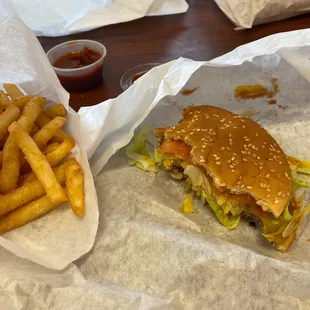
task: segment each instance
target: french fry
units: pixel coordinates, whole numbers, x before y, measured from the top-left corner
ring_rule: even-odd
[[[10,135],[5,144],[3,149],[2,164],[0,172],[0,193],[5,194],[16,188],[19,176],[20,168],[24,161],[23,157],[20,156],[20,151],[18,147],[14,142]],[[27,103],[20,118],[19,118],[17,122],[28,134],[31,130],[34,122],[41,112],[46,102],[44,98],[39,97],[35,97],[30,100]]]
[[[57,104],[50,107],[46,108],[44,112],[52,119],[58,116],[64,117],[65,115],[66,117],[67,112],[63,104]]]
[[[57,206],[58,204],[50,201],[49,197],[46,195],[19,208],[13,211],[6,216],[0,220],[0,233],[4,233],[18,227],[20,227],[29,222],[45,214]]]
[[[33,137],[40,129],[37,125],[33,124],[30,134],[30,136],[32,136]]]
[[[60,184],[57,180],[55,175],[50,165],[45,157],[39,149],[36,144],[33,140],[22,127],[19,123],[15,122],[9,126],[10,136],[19,147],[24,154],[29,164],[44,188],[48,197],[53,204],[59,204],[67,200],[66,194]]]
[[[60,144],[57,142],[53,142],[49,144],[43,149],[43,154],[47,155],[46,154],[54,151],[58,148]]]
[[[3,86],[10,97],[13,99],[24,95],[18,88],[16,85],[8,83],[4,83]]]
[[[46,102],[45,98],[39,97],[34,97],[28,101],[24,107],[22,115],[18,121],[18,122],[28,134],[31,130],[32,129],[33,125],[40,114]]]
[[[61,163],[67,156],[71,154],[71,150],[72,150],[75,144],[72,140],[66,140],[60,144],[59,147],[52,152],[46,154],[46,159],[48,163],[49,163],[51,167],[54,167]],[[26,178],[25,183],[31,182],[32,181],[36,179],[36,174],[33,172],[31,172],[27,179]]]
[[[6,214],[15,209],[29,202],[37,199],[45,195],[45,191],[39,180],[36,180],[31,182],[24,184],[18,188],[11,192],[5,195],[0,196],[0,217],[5,214]],[[62,186],[65,182],[65,164],[57,167],[53,170],[58,181]]]
[[[63,117],[59,117],[57,116],[50,121],[39,130],[33,137],[33,138],[39,149],[43,149],[56,132],[66,123],[67,119]]]
[[[0,108],[4,110],[10,105],[10,101],[11,101],[8,95],[2,91],[0,89]]]
[[[75,158],[71,158],[66,164],[65,174],[66,178],[67,195],[71,205],[73,211],[76,216],[84,216],[84,178],[82,169],[80,165]]]
[[[7,134],[9,125],[18,119],[20,115],[20,111],[17,107],[13,105],[9,105],[5,111],[1,114],[0,115],[0,140]]]
[[[30,100],[35,97],[37,96],[33,96],[23,95],[24,96],[14,98],[13,100],[12,98],[11,104],[15,105],[17,107],[21,110],[24,108],[29,101]]]
[[[62,142],[65,140],[73,140],[71,136],[62,130],[61,129],[53,136],[52,140],[56,142]],[[41,128],[48,123],[51,119],[43,110],[39,116],[36,121],[35,124],[39,127]]]
[[[17,187],[17,182],[19,177],[20,163],[20,153],[18,147],[10,136],[9,137],[4,146],[2,154],[2,163],[0,173],[0,191],[2,194],[6,194]]]

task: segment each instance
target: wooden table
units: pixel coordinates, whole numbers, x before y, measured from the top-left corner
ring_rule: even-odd
[[[97,40],[106,46],[108,53],[105,63],[104,72],[104,83],[96,89],[88,92],[71,94],[71,105],[76,111],[82,106],[93,105],[117,96],[122,92],[120,85],[120,79],[124,72],[131,68],[140,64],[155,62],[164,63],[182,56],[196,60],[209,60],[230,51],[238,46],[275,33],[306,28],[310,27],[310,17],[306,15],[274,23],[257,26],[250,30],[242,31],[234,31],[234,27],[231,23],[212,0],[187,0],[190,6],[187,13],[169,16],[147,17],[127,23],[108,26],[84,33],[55,38],[46,38],[42,37],[39,39],[45,51],[60,43],[70,40],[83,39]]]

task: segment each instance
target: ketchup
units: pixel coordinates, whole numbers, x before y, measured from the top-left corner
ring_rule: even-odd
[[[93,63],[100,59],[101,55],[97,52],[88,48],[89,47],[84,47],[83,50],[78,51],[74,52],[70,52],[60,57],[54,62],[53,66],[58,68],[67,69],[72,69],[84,67]]]
[[[100,85],[103,79],[102,75],[103,63],[99,63],[93,67],[89,69],[85,68],[85,73],[77,72],[57,72],[57,75],[62,85],[67,91],[71,92],[82,91],[86,91],[94,88]],[[57,68],[64,69],[77,69],[85,67],[90,65],[94,63],[100,59],[102,55],[99,53],[85,46],[82,50],[74,52],[70,52],[65,54],[61,56],[54,62],[53,66]]]

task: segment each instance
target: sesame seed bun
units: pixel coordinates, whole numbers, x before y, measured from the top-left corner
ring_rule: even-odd
[[[235,194],[248,194],[252,196],[264,211],[271,212],[275,217],[279,217],[290,200],[292,189],[292,181],[291,170],[285,154],[272,136],[256,122],[249,118],[240,116],[218,107],[205,105],[186,108],[183,113],[183,118],[177,126],[168,128],[165,133],[165,140],[182,140],[192,147],[191,154],[191,161],[194,165],[203,167],[212,178],[216,187],[226,189]]]

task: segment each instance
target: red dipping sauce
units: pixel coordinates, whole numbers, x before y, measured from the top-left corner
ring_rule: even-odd
[[[58,45],[47,53],[48,57],[63,87],[69,92],[86,91],[94,88],[98,86],[102,83],[103,79],[102,70],[103,72],[103,60],[106,54],[106,51],[104,46],[98,42],[87,40],[79,40],[65,43]]]

